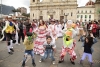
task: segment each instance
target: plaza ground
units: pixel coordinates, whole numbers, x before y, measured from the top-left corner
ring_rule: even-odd
[[[77,45],[76,46],[75,51],[77,55],[77,59],[75,61],[75,65],[72,65],[70,62],[70,56],[67,54],[65,58],[65,61],[62,63],[58,64],[59,57],[61,49],[62,43],[62,38],[58,38],[57,42],[56,40],[57,50],[55,54],[54,54],[56,59],[56,63],[54,66],[52,63],[50,59],[51,58],[49,58],[43,62],[41,63],[39,63],[40,56],[39,55],[35,55],[36,67],[90,67],[87,57],[86,59],[83,64],[84,65],[80,65],[79,62],[79,61],[81,57],[83,52],[82,43],[83,42],[77,42],[78,38],[76,36],[76,41]],[[21,45],[14,45],[14,49],[15,51],[13,55],[10,55],[7,53],[6,42],[0,42],[0,67],[21,67],[21,65],[24,53],[24,47],[21,43]],[[100,67],[100,41],[98,38],[98,42],[94,45],[93,46],[94,52],[93,53],[93,57],[94,67]],[[26,62],[26,66],[29,67],[33,67],[31,63],[31,57],[29,56]]]

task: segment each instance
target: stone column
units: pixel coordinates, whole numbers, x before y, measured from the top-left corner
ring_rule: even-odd
[[[96,0],[95,5],[95,11],[94,9],[95,13],[94,17],[95,15],[94,19],[99,20],[100,20],[99,14],[100,14],[99,12],[98,14],[98,10],[100,10],[100,0]]]

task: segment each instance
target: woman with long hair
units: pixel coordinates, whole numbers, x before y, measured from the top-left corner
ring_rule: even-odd
[[[82,36],[82,39],[84,50],[82,57],[80,61],[80,64],[82,64],[82,63],[87,56],[90,63],[90,67],[93,67],[92,55],[93,51],[92,47],[94,43],[95,44],[97,41],[95,37],[94,37],[92,33],[89,33],[89,37],[88,35],[84,40]],[[85,32],[84,35],[86,35]]]
[[[34,31],[37,35],[37,37],[35,41],[34,50],[35,54],[40,54],[42,57],[44,53],[43,50],[43,44],[46,40],[47,30],[47,28],[43,20],[40,20],[39,25],[35,31]]]

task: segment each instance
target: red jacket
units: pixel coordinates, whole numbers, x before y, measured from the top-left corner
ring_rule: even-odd
[[[93,33],[96,33],[97,27],[98,26],[94,23],[95,24],[91,24],[93,25],[92,30]]]

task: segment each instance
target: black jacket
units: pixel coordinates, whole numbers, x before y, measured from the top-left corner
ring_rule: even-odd
[[[20,32],[24,33],[23,32],[23,23],[19,23],[18,26],[19,26]]]

